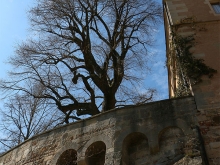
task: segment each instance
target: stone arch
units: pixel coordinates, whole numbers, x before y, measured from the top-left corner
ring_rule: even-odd
[[[70,152],[74,152],[72,150],[76,151],[77,154],[77,148],[79,148],[79,146],[75,143],[68,143],[62,147],[55,155],[52,160],[50,164],[55,165],[59,165],[57,164],[63,153],[63,156],[70,154],[72,153]],[[68,153],[69,152],[71,153]]]
[[[123,144],[123,140],[130,134],[136,132],[138,132],[144,134],[147,138],[148,139],[149,139],[147,135],[148,129],[147,131],[146,127],[137,127],[137,129],[135,131],[130,128],[126,129],[125,129],[119,133],[120,134],[116,137],[115,137],[116,139],[114,143],[114,147],[116,151],[121,151],[122,149]]]
[[[177,127],[178,127],[183,131],[184,135],[191,134],[191,125],[182,119],[176,119],[176,123]]]
[[[77,165],[77,154],[76,150],[72,149],[69,149],[67,150],[62,153],[57,161],[56,165]]]
[[[112,148],[114,146],[112,146],[110,137],[103,134],[102,135],[98,135],[93,137],[87,142],[86,143],[83,148],[81,152],[83,154],[84,154],[89,146],[91,146],[91,144],[95,143],[93,142],[101,141],[106,145],[106,149]]]
[[[191,127],[187,122],[182,119],[178,119],[174,120],[174,121],[170,119],[170,120],[165,123],[164,123],[157,125],[156,129],[154,129],[155,133],[155,134],[158,138],[158,143],[159,141],[159,137],[160,139],[161,134],[169,128],[179,128],[184,135],[185,136],[186,136],[192,133]]]
[[[184,149],[185,139],[185,135],[182,129],[176,126],[168,126],[170,127],[165,127],[164,129],[160,131],[158,138],[159,139],[159,143],[160,153],[163,155],[167,158],[168,158],[166,163],[171,164],[173,164],[184,156],[183,147]]]
[[[145,134],[138,132],[133,132],[126,136],[124,140],[123,139],[122,152],[121,165],[137,165],[146,161],[146,159],[150,154],[148,140]]]
[[[87,149],[85,153],[85,159],[86,165],[104,165],[105,161],[106,147],[105,143],[101,141],[97,141],[93,143],[87,148]]]
[[[175,142],[179,142],[181,138],[184,138],[185,137],[184,133],[182,129],[176,126],[170,126],[168,127],[167,127],[160,131],[158,139],[159,139],[159,145],[160,147],[164,145],[165,143],[165,145],[169,145],[170,143],[174,144]]]

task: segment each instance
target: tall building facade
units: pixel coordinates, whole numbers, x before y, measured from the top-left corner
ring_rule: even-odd
[[[220,164],[220,0],[163,0],[164,10],[164,15],[167,51],[167,59],[169,86],[169,93],[170,97],[174,97],[182,92],[184,94],[191,94],[194,96],[197,108],[196,121],[200,129],[202,137],[204,141],[205,148],[209,162],[209,164]],[[196,81],[192,78],[188,78],[181,75],[187,67],[189,72],[191,66],[192,73],[196,70],[198,71],[190,76],[197,76],[199,71],[201,75],[204,74],[201,78],[202,81]],[[195,59],[198,63],[198,59],[202,59],[205,65],[209,67],[203,70],[202,68],[197,70]],[[193,56],[195,64],[191,65],[186,63],[187,53]],[[186,46],[185,50],[178,49],[179,45]],[[212,74],[207,72],[216,70],[218,72]],[[183,89],[188,87],[188,92]],[[180,57],[184,55],[186,57]],[[192,61],[188,61],[189,64]]]

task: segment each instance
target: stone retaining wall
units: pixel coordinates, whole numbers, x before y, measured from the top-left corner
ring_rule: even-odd
[[[190,97],[177,99],[165,100],[137,106],[131,106],[120,109],[115,109],[87,119],[51,130],[34,137],[28,140],[0,157],[0,165],[63,165],[69,161],[71,165],[131,165],[156,165],[181,164],[181,161],[188,160],[193,165],[202,163],[202,153],[200,141],[197,134],[195,123],[196,108],[194,98]]]

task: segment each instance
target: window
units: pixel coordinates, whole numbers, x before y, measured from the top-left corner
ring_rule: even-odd
[[[220,2],[218,3],[211,3],[212,7],[216,14],[220,14]]]
[[[212,8],[216,14],[220,14],[220,0],[209,0],[209,2]]]

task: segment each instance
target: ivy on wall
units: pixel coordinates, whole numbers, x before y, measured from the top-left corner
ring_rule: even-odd
[[[218,71],[210,67],[205,64],[203,59],[198,59],[194,57],[192,51],[191,53],[190,49],[195,46],[196,42],[195,41],[195,34],[188,36],[183,36],[176,34],[177,26],[174,32],[174,30],[172,30],[172,45],[171,58],[175,60],[175,70],[172,71],[175,72],[177,81],[177,88],[175,92],[175,97],[187,96],[192,94],[191,93],[190,86],[198,83],[202,81],[201,77],[204,75],[208,76],[210,79],[213,75],[213,74],[217,72]],[[189,18],[181,20],[181,23],[187,23],[188,26],[194,30],[195,30],[196,27],[194,18]]]

